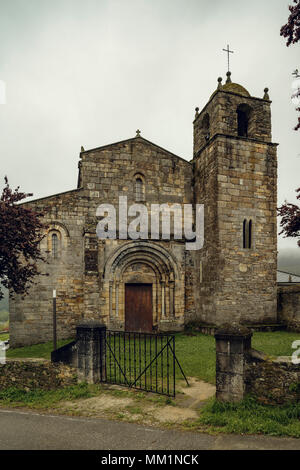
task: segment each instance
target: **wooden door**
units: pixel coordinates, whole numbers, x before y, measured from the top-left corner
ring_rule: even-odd
[[[148,332],[152,332],[153,321],[152,306],[152,284],[125,284],[125,331]]]

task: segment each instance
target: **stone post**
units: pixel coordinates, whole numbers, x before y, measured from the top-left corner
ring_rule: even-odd
[[[215,333],[216,345],[216,396],[217,400],[231,402],[238,402],[244,398],[246,388],[245,381],[246,355],[251,347],[251,341],[252,333],[248,328],[233,323],[232,325],[225,325],[219,328]]]
[[[105,380],[105,368],[106,346],[105,342],[106,334],[106,326],[93,321],[88,322],[77,326],[77,337],[76,337],[78,356],[78,380],[81,382],[96,383]]]

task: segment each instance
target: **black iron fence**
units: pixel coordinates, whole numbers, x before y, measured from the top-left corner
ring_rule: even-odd
[[[106,330],[105,343],[105,369],[102,380],[108,383],[123,385],[128,387],[170,396],[175,397],[176,381],[175,369],[177,364],[188,385],[187,380],[180,364],[176,357],[175,350],[175,336],[168,334],[155,334]]]

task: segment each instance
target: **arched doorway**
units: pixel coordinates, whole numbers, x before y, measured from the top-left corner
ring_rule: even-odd
[[[132,331],[139,331],[150,332],[159,328],[160,323],[174,322],[176,317],[183,315],[184,307],[184,284],[173,255],[160,245],[150,242],[137,241],[124,243],[110,256],[105,265],[103,289],[106,300],[106,310],[110,327],[115,327]]]

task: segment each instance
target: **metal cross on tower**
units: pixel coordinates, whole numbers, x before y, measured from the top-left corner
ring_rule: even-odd
[[[234,51],[232,51],[229,49],[229,45],[227,45],[227,49],[223,49],[223,51],[227,52],[228,58],[227,57],[228,63],[228,72],[230,71],[229,62],[229,56],[230,58],[229,54],[232,53],[234,53]]]

